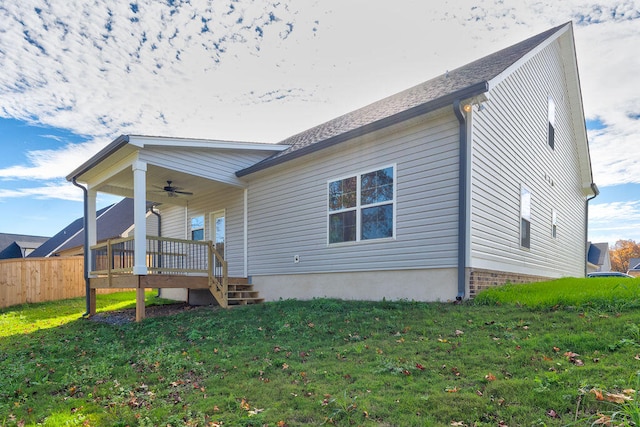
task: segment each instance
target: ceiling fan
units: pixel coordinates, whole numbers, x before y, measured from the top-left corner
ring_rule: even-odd
[[[171,180],[167,180],[167,185],[163,187],[156,187],[158,188],[162,191],[166,192],[168,197],[178,197],[181,195],[189,196],[194,194],[191,192],[185,191],[180,187],[173,186]]]

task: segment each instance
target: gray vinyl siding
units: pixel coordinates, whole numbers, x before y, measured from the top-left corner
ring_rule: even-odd
[[[189,201],[188,207],[174,206],[162,207],[161,211],[162,217],[162,232],[164,237],[184,239],[190,239],[190,218],[203,215],[205,219],[205,239],[210,241],[210,233],[211,227],[209,214],[219,210],[225,210],[225,233],[226,259],[228,263],[230,277],[244,277],[244,190],[228,186],[199,197],[195,197]]]
[[[162,220],[162,236],[165,237],[179,239],[188,239],[186,224],[187,226],[186,208],[181,206],[174,206],[162,205],[159,209]]]
[[[553,277],[582,275],[584,271],[585,224],[583,195],[580,179],[581,175],[576,144],[572,129],[567,89],[557,41],[541,51],[492,89],[484,110],[473,112],[472,179],[471,266],[478,268],[498,268],[505,271]],[[520,247],[520,191],[522,185],[531,191],[531,248],[527,249]],[[555,137],[555,149],[551,149],[547,142],[548,125],[547,110],[549,95],[553,98],[556,108]],[[552,212],[554,208],[558,213],[558,238],[553,238],[551,232]]]
[[[457,260],[458,150],[458,123],[451,109],[437,112],[427,117],[353,140],[248,176],[249,275],[289,274],[455,267]],[[334,180],[385,167],[396,165],[396,235],[394,240],[377,240],[328,245],[328,182]],[[295,255],[300,255],[300,262],[296,264],[293,260]]]
[[[269,156],[270,152],[231,150],[191,149],[187,150],[176,147],[152,147],[140,151],[140,159],[154,165],[214,180],[223,183],[238,186],[243,186],[242,182],[236,177],[235,172],[252,165]]]

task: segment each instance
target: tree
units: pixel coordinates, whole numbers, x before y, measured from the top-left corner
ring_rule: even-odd
[[[640,258],[640,243],[637,243],[633,240],[618,240],[610,251],[610,257],[612,269],[614,271],[626,272],[630,268],[629,264],[630,258]]]

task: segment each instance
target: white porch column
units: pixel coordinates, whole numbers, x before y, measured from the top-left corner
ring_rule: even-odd
[[[146,254],[146,176],[147,166],[146,162],[136,161],[132,164],[134,191],[134,258],[133,275],[147,275]]]

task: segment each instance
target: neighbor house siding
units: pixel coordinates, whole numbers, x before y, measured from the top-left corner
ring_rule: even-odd
[[[249,275],[264,275],[439,268],[455,267],[457,258],[458,149],[458,123],[451,109],[446,109],[382,131],[367,135],[248,176],[249,184],[248,198],[249,202]],[[396,167],[396,234],[393,240],[374,240],[356,243],[328,244],[328,182],[391,165]],[[300,256],[300,263],[294,263],[294,255]]]
[[[225,232],[226,258],[229,268],[229,277],[244,277],[244,190],[228,186],[211,185],[217,190],[190,199],[187,207],[173,206],[162,209],[162,232],[164,237],[184,239],[190,239],[190,219],[202,215],[205,220],[205,240],[212,240],[209,214],[219,210],[225,210]]]
[[[473,268],[503,271],[547,277],[582,276],[585,263],[584,244],[585,235],[584,198],[581,187],[577,148],[569,114],[568,95],[558,41],[543,49],[494,88],[482,111],[473,111],[473,129],[471,253]],[[520,193],[522,185],[531,192],[531,242],[529,250],[520,246]],[[554,150],[549,146],[547,138],[548,128],[547,110],[549,95],[554,99],[556,111]],[[552,213],[555,209],[558,215],[557,238],[552,237]]]

